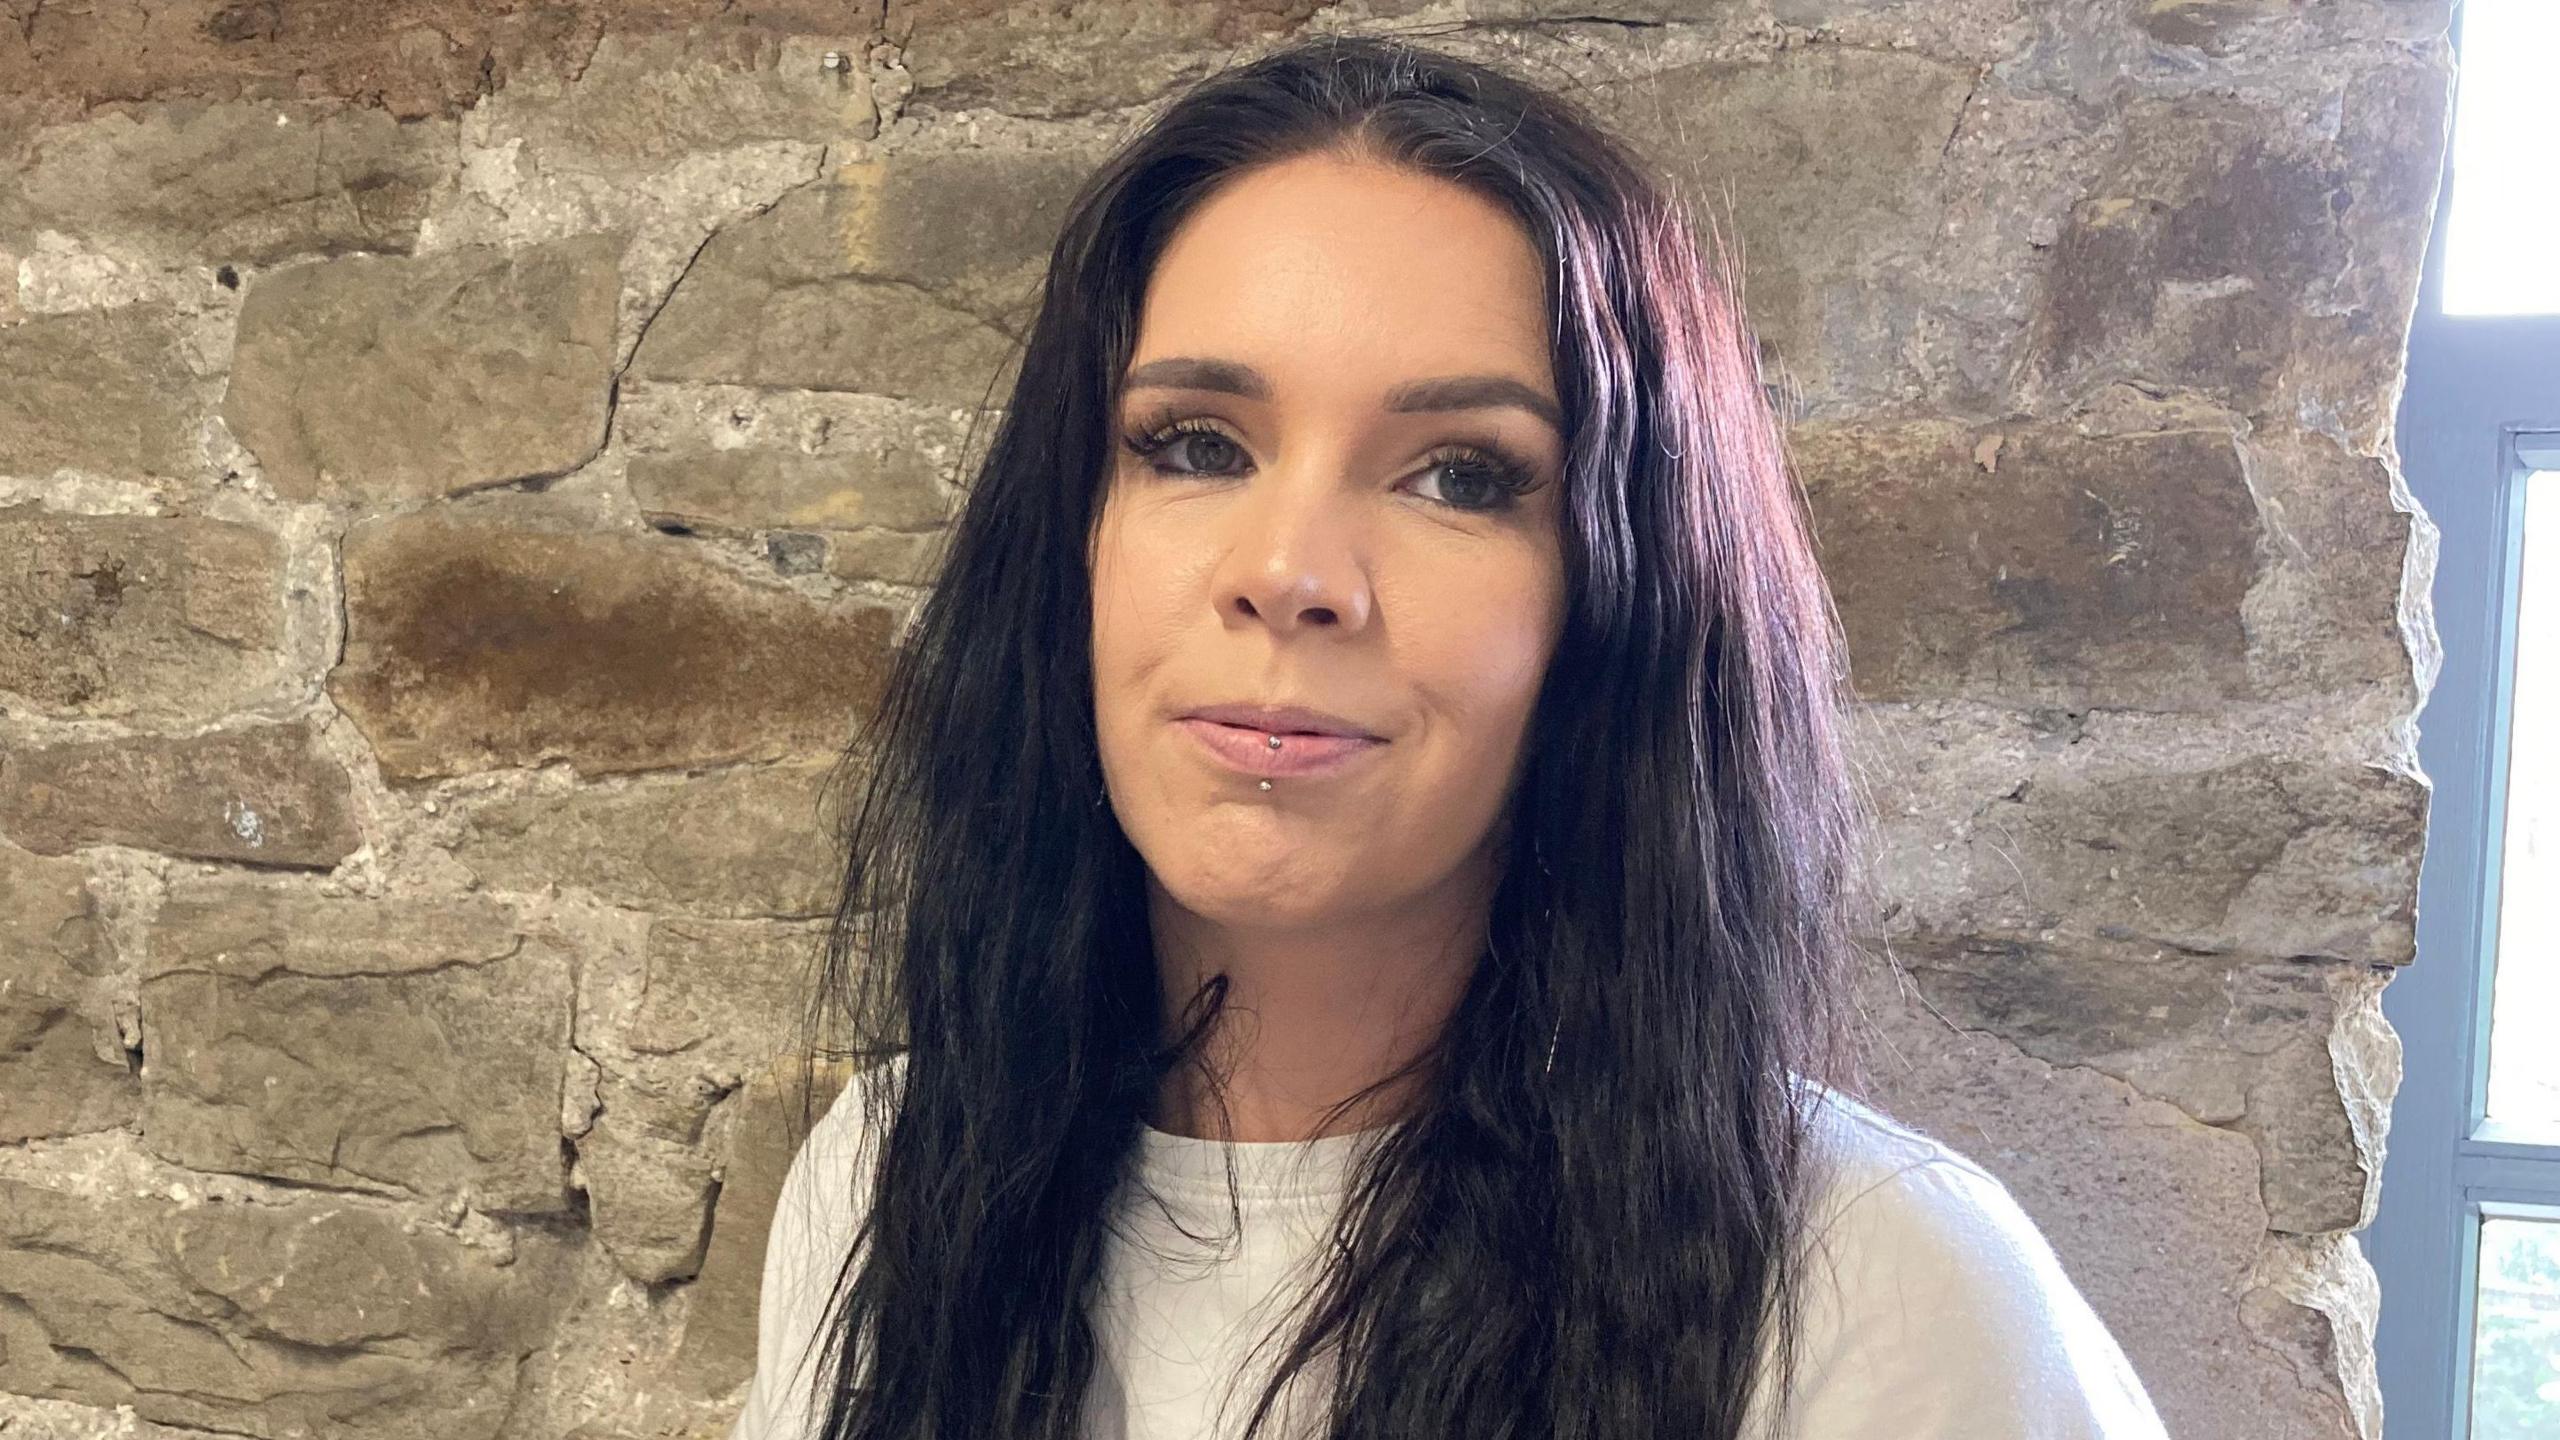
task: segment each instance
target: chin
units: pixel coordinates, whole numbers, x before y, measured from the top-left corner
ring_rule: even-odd
[[[1344,899],[1335,885],[1289,874],[1275,865],[1253,875],[1224,869],[1215,874],[1179,874],[1168,881],[1159,875],[1158,883],[1175,905],[1211,924],[1242,929],[1272,929],[1293,928],[1319,922],[1342,908]]]

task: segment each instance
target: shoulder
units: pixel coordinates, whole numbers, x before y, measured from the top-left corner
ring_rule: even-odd
[[[774,1233],[797,1238],[816,1232],[833,1239],[850,1233],[851,1205],[873,1155],[870,1102],[874,1093],[895,1088],[903,1076],[903,1055],[851,1075],[813,1124],[792,1157],[773,1224]]]
[[[1963,1152],[1872,1105],[1827,1087],[1806,1088],[1807,1128],[1818,1179],[1808,1221],[1817,1234],[1844,1226],[1865,1230],[1967,1232],[1998,1238],[2035,1229],[2001,1181]]]
[[[877,1149],[870,1101],[877,1092],[897,1086],[903,1074],[903,1056],[848,1076],[794,1150],[777,1197],[766,1240],[766,1284],[769,1291],[779,1286],[783,1299],[793,1308],[808,1303],[821,1285],[832,1281],[856,1234],[859,1203],[868,1190]]]
[[[1807,1218],[1798,1425],[1779,1433],[1814,1440],[1964,1436],[1971,1440],[2161,1440],[2161,1423],[2122,1349],[2070,1278],[2052,1246],[2003,1183],[1965,1153],[1844,1093],[1817,1088],[1808,1124],[1821,1180]]]
[[[818,1356],[830,1303],[859,1229],[861,1197],[868,1192],[873,1152],[868,1098],[885,1087],[894,1088],[903,1079],[903,1056],[851,1075],[798,1144],[785,1174],[765,1238],[757,1304],[756,1367],[728,1440],[786,1440],[818,1434],[814,1413]]]

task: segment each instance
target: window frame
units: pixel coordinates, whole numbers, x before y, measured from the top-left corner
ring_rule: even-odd
[[[2502,852],[2526,477],[2537,470],[2560,472],[2560,316],[2460,316],[2441,313],[2443,247],[2453,190],[2452,145],[2447,146],[2415,312],[2394,438],[2405,483],[2438,528],[2439,554],[2431,588],[2442,664],[2418,719],[2420,763],[2431,782],[2414,960],[2384,987],[2382,1008],[2403,1044],[2403,1078],[2387,1132],[2381,1197],[2374,1223],[2358,1237],[2381,1282],[2376,1351],[2389,1440],[2468,1440],[2481,1221],[2484,1216],[2560,1221],[2560,1135],[2529,1135],[2485,1116]],[[2560,504],[2560,478],[2542,482],[2542,504]],[[2457,59],[2461,12],[2453,19]]]

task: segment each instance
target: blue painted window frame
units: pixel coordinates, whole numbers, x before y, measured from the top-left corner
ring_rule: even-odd
[[[2395,438],[2405,482],[2440,530],[2440,552],[2431,590],[2443,664],[2419,719],[2420,762],[2432,783],[2418,913],[2416,959],[2385,987],[2382,1007],[2404,1044],[2404,1077],[2392,1112],[2378,1215],[2359,1239],[2380,1277],[2382,1301],[2376,1340],[2387,1440],[2468,1440],[2472,1339],[2481,1217],[2560,1220],[2559,1136],[2522,1134],[2485,1118],[2507,753],[2522,742],[2508,727],[2525,478],[2534,470],[2560,471],[2560,316],[2450,316],[2440,313],[2444,237],[2452,189],[2450,146],[2415,312]],[[2560,1043],[2560,1017],[2552,1017],[2551,1043]]]

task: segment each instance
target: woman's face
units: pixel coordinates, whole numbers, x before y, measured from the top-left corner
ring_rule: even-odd
[[[1179,229],[1149,280],[1092,559],[1094,686],[1101,758],[1115,811],[1166,898],[1214,925],[1274,930],[1350,922],[1464,894],[1481,900],[1534,702],[1561,627],[1564,604],[1559,518],[1563,448],[1538,253],[1510,215],[1454,183],[1375,165],[1308,156],[1249,173],[1220,188]],[[1332,713],[1375,739],[1325,742],[1286,732],[1274,753],[1262,728],[1229,729],[1186,715],[1217,704],[1301,705]]]

